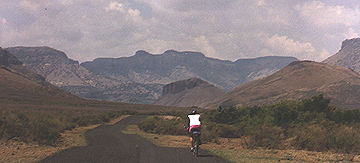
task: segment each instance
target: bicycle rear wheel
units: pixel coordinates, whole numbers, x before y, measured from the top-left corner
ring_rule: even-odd
[[[198,137],[196,137],[195,142],[195,144],[193,154],[195,157],[198,157],[199,145],[199,141]]]

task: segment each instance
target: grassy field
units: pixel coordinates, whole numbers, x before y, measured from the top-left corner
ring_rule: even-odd
[[[316,152],[300,150],[268,150],[259,148],[257,149],[246,149],[241,146],[244,140],[237,138],[219,138],[214,142],[209,142],[202,145],[200,149],[204,149],[213,154],[221,157],[229,161],[238,163],[247,162],[343,162],[360,161],[357,155],[342,154],[327,152]],[[148,133],[140,130],[137,125],[131,125],[126,128],[123,132],[127,134],[136,134],[146,139],[156,145],[166,147],[189,148],[189,138],[186,136],[162,135]]]

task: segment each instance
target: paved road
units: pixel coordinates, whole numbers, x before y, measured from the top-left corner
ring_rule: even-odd
[[[158,147],[147,141],[139,136],[123,134],[122,131],[127,125],[135,124],[146,116],[131,116],[122,120],[116,124],[111,126],[101,126],[87,132],[86,134],[89,144],[88,146],[71,148],[55,154],[41,161],[42,162],[48,162],[55,163],[53,162],[79,163],[83,162],[90,163],[94,162],[98,163],[113,162],[136,163],[183,163],[202,162],[206,163],[219,162],[225,162],[225,161],[215,156],[210,155],[204,151],[200,150],[200,156],[196,158],[186,149],[182,148],[174,148]]]

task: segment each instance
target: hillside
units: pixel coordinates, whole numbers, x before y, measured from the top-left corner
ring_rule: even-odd
[[[29,69],[45,77],[46,81],[62,89],[71,93],[85,98],[103,100],[120,102],[143,103],[152,103],[159,97],[162,85],[156,84],[144,84],[130,81],[125,78],[114,78],[101,75],[97,75],[87,70],[87,69],[80,65],[78,61],[75,61],[67,57],[65,53],[61,51],[47,47],[13,47],[5,49],[13,54]]]
[[[65,53],[61,51],[47,47],[15,47],[11,48],[6,48],[6,50],[16,56],[26,67],[40,75],[44,76],[48,82],[59,87],[66,86],[93,86],[98,85],[103,87],[115,85],[119,83],[105,78],[101,76],[94,75],[86,69],[81,66],[78,61],[75,61],[67,57]]]
[[[360,38],[356,38],[352,39],[349,39],[342,42],[342,45],[340,50],[335,55],[331,56],[322,62],[327,63],[333,65],[343,66],[352,69],[357,72],[360,73]]]
[[[207,101],[211,101],[225,94],[226,93],[222,90],[200,79],[196,78],[189,78],[191,79],[183,80],[179,81],[168,84],[163,87],[163,91],[162,95],[159,100],[154,103],[160,105],[173,106],[180,106],[185,107],[198,106],[203,103]]]
[[[239,105],[252,105],[271,104],[283,99],[290,99],[297,100],[311,97],[315,95],[322,94],[332,99],[331,104],[341,108],[346,108],[350,109],[359,108],[360,104],[360,75],[353,71],[347,68],[339,66],[333,66],[321,63],[306,61],[297,61],[290,64],[283,69],[270,76],[241,85],[217,100],[201,105],[201,106],[209,108],[215,108],[220,105],[224,106]]]
[[[85,62],[80,64],[92,72],[106,76],[120,79],[125,78],[131,81],[147,84],[165,84],[194,77],[205,80],[224,90],[230,90],[242,83],[267,76],[277,71],[293,61],[298,59],[291,57],[279,57],[275,56],[250,59],[240,59],[234,62],[230,61],[215,59],[206,57],[204,54],[197,52],[192,52],[188,51],[180,52],[172,50],[168,50],[162,54],[153,54],[143,51],[138,51],[134,56],[117,58],[99,58],[89,62]]]
[[[77,97],[59,89],[46,82],[42,77],[26,69],[19,60],[10,53],[0,48],[0,104],[33,104],[56,103],[68,103],[72,101],[77,102],[84,102],[81,98]]]

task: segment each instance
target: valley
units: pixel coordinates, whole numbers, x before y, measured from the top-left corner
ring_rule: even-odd
[[[68,163],[109,162],[141,163],[244,162],[325,162],[360,162],[360,4],[358,0],[341,1],[311,0],[292,1],[248,0],[53,0],[0,0],[0,163],[64,162]]]
[[[333,127],[336,131],[348,133],[348,136],[358,132],[355,118],[345,118],[348,114],[357,115],[360,90],[360,74],[348,68],[310,61],[294,61],[280,69],[276,71],[267,71],[265,67],[256,67],[256,61],[260,65],[272,66],[276,61],[261,58],[232,62],[206,58],[202,53],[169,51],[159,55],[153,55],[141,50],[131,57],[114,59],[96,59],[92,62],[79,63],[70,59],[60,51],[45,47],[34,48],[16,47],[11,49],[17,56],[4,49],[0,49],[0,114],[5,125],[1,126],[2,136],[2,146],[22,142],[35,145],[28,148],[40,149],[36,144],[41,146],[58,145],[61,134],[89,126],[99,126],[122,116],[139,114],[154,115],[173,115],[182,117],[194,109],[199,110],[205,117],[204,148],[216,155],[231,161],[241,160],[236,155],[247,157],[249,161],[273,160],[310,161],[296,155],[315,155],[313,159],[325,157],[324,161],[342,159],[353,160],[358,157],[353,153],[358,147],[350,147],[346,143],[341,147],[332,146],[344,138],[351,142],[354,138],[332,133],[329,128]],[[146,121],[139,122],[136,132],[149,140],[149,137],[160,137],[164,134],[170,136],[173,132],[182,133],[184,122]],[[211,69],[206,64],[223,64],[216,69],[226,75],[226,69],[242,74],[238,86],[226,93],[224,89],[232,87],[230,83],[223,85],[215,80],[208,82]],[[326,149],[311,134],[308,138],[319,144],[316,148],[310,146],[302,147],[297,144],[302,141],[296,137],[298,131],[293,127],[299,124],[304,125],[301,129],[313,134],[320,133],[340,139],[335,142],[327,141],[332,150]],[[189,65],[198,65],[203,58],[203,68],[187,66],[176,75],[165,66],[150,59],[154,57],[171,58],[167,61],[170,67],[182,62],[197,61]],[[171,123],[173,130],[148,130],[141,126],[149,122],[157,128]],[[236,115],[240,112],[256,112],[253,122],[239,121],[243,115]],[[259,71],[259,73],[239,72],[236,64],[241,62],[244,69],[254,66],[251,71]],[[276,154],[270,155],[268,149],[277,153],[287,153],[290,157],[282,157]],[[318,150],[323,152],[316,153],[293,150],[292,148],[311,151]],[[228,122],[220,117],[237,116]],[[286,121],[287,116],[295,116],[295,121]],[[80,130],[83,134],[87,131],[92,132],[93,127]],[[174,137],[177,143],[185,137]],[[247,143],[238,146],[232,142],[238,142]],[[273,72],[266,75],[259,74],[261,72]],[[313,113],[314,117],[307,115],[306,111]],[[129,103],[109,102],[111,101],[125,101]],[[252,140],[256,138],[259,142],[254,144]],[[32,134],[31,130],[42,130]],[[141,66],[131,67],[139,62]],[[157,65],[157,68],[151,69],[151,65]],[[156,87],[155,91],[144,93]],[[267,139],[275,140],[266,144]],[[160,74],[173,74],[167,77]],[[263,116],[263,122],[257,116]],[[254,127],[262,131],[255,132]],[[19,129],[16,133],[11,128]],[[292,142],[291,147],[285,142]],[[255,137],[260,134],[265,137]],[[134,71],[138,75],[131,75]],[[228,78],[222,76],[217,79]],[[45,158],[45,154],[38,158]],[[308,107],[315,110],[306,110]],[[254,152],[260,155],[249,154]],[[140,103],[153,103],[152,105]],[[305,122],[303,118],[312,123]],[[281,115],[275,116],[280,111]],[[282,121],[274,121],[278,118]],[[323,123],[317,123],[322,119]],[[338,124],[334,126],[330,122]],[[240,148],[244,151],[239,153]]]

